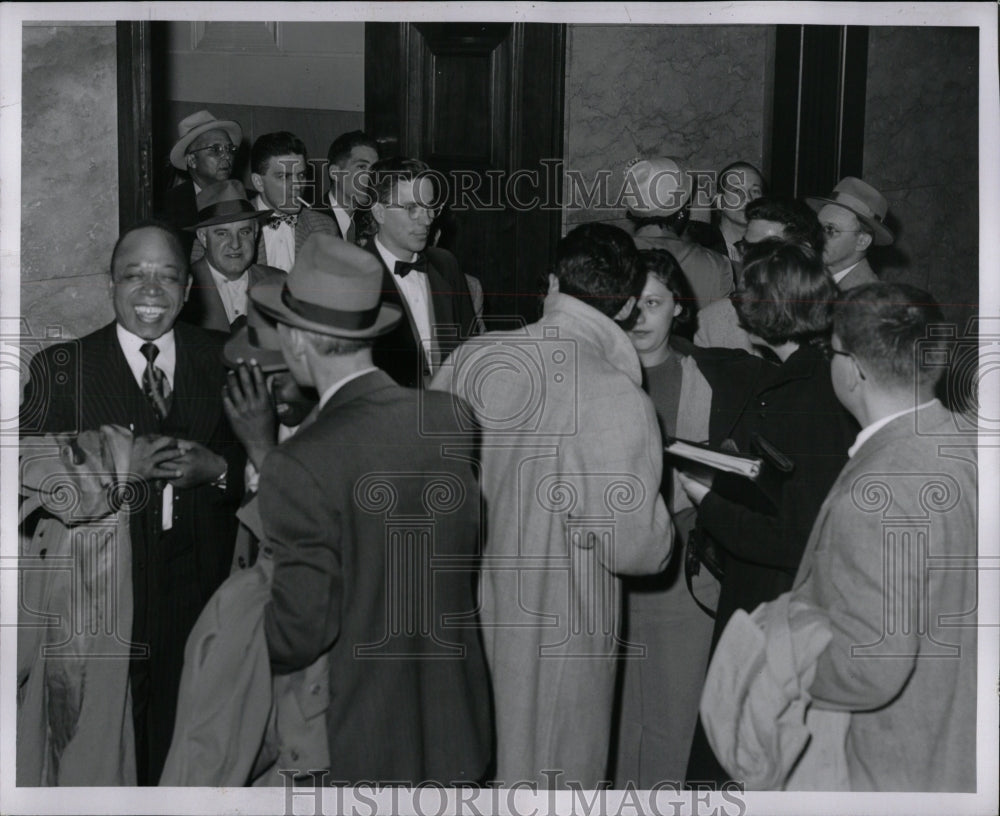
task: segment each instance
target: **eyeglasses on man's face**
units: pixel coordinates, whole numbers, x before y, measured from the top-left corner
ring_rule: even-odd
[[[194,149],[187,151],[190,154],[207,151],[212,156],[219,159],[223,156],[233,157],[237,151],[237,147],[231,144],[214,143],[205,147]]]
[[[822,224],[822,230],[827,238],[834,239],[844,233],[857,233],[861,231],[858,229],[841,229],[832,224]]]
[[[417,220],[424,213],[432,220],[436,219],[440,214],[442,210],[442,206],[426,206],[413,201],[406,204],[397,205],[394,207],[405,211],[408,217],[412,220]]]

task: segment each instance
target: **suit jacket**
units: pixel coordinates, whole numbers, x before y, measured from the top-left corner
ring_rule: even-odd
[[[850,289],[864,284],[878,282],[879,278],[875,274],[866,258],[862,258],[862,260],[843,278],[838,283],[838,288],[842,291],[846,291]]]
[[[353,783],[366,780],[412,784],[431,779],[445,784],[482,780],[489,762],[491,735],[486,668],[475,620],[474,578],[478,568],[479,493],[468,455],[443,456],[441,445],[446,439],[471,453],[474,440],[459,430],[450,395],[402,389],[380,370],[351,381],[334,394],[313,423],[270,453],[262,466],[259,498],[264,531],[275,556],[271,602],[265,610],[265,629],[272,665],[278,674],[306,667],[325,651],[329,654],[330,704],[327,715],[332,779]]]
[[[190,257],[196,235],[192,232],[188,232],[184,229],[196,223],[198,212],[193,181],[189,179],[168,189],[164,197],[159,213],[159,217],[176,227],[181,233],[185,250],[185,257]]]
[[[837,400],[830,381],[829,364],[818,349],[804,345],[779,366],[735,351],[712,362],[702,352],[696,359],[713,389],[713,421],[709,438],[718,443],[723,433],[735,441],[740,451],[753,451],[753,434],[759,434],[793,462],[792,472],[775,479],[769,490],[775,505],[768,506],[747,490],[742,478],[718,474],[712,491],[701,502],[698,512],[698,525],[725,549],[726,563],[717,613],[714,641],[735,609],[751,611],[761,602],[772,600],[790,587],[819,507],[847,459],[846,452],[858,430],[856,422]],[[740,395],[733,394],[739,357],[755,373],[738,384]]]
[[[323,232],[335,235],[340,235],[335,220],[331,214],[326,213],[321,209],[303,207],[298,214],[294,236],[295,254],[296,256],[308,237],[314,232]],[[261,265],[270,265],[267,258],[264,235],[266,228],[266,220],[260,231],[257,246],[257,263]],[[291,270],[283,270],[287,272]]]
[[[827,613],[834,639],[818,661],[815,678],[809,690],[817,707],[851,712],[846,748],[852,790],[890,791],[975,791],[976,783],[977,575],[974,566],[977,548],[977,435],[958,436],[956,417],[937,402],[891,421],[863,443],[836,480],[818,514],[791,596]]]
[[[207,260],[204,257],[191,265],[192,283],[189,297],[180,314],[180,319],[187,323],[207,329],[229,333],[231,328],[224,305]],[[278,268],[255,264],[248,268],[248,288],[265,281],[281,281],[287,274]]]
[[[427,274],[431,296],[431,328],[436,333],[434,354],[438,362],[434,369],[462,342],[477,333],[477,321],[467,280],[461,272],[456,258],[449,251],[434,247],[427,247],[424,251],[427,261]],[[409,387],[421,387],[430,374],[425,353],[409,307],[372,240],[364,247],[378,259],[383,269],[383,301],[401,306],[405,317],[394,330],[378,338],[374,350],[374,362],[400,384]]]
[[[243,456],[223,414],[221,396],[224,377],[220,351],[226,335],[177,322],[174,327],[177,355],[171,410],[162,424],[132,375],[116,335],[114,322],[78,340],[49,346],[33,358],[21,410],[22,433],[93,430],[109,423],[131,428],[136,435],[159,433],[196,441],[225,456],[229,467],[226,490],[210,485],[174,491],[173,531],[163,536],[160,494],[148,483],[136,486],[130,520],[134,606],[133,642],[149,645],[148,670],[150,681],[148,696],[133,689],[137,713],[148,703],[150,722],[150,771],[153,783],[168,749],[186,638],[204,604],[228,574],[236,528],[235,512],[242,489]]]

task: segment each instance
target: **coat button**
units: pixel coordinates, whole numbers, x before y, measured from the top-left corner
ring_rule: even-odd
[[[320,693],[321,689],[321,686],[318,682],[310,687],[310,692],[312,695],[316,695]]]

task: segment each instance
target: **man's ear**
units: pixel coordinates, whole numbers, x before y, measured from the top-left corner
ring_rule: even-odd
[[[682,305],[676,302],[673,311],[673,317],[678,317],[682,310]]]
[[[185,287],[183,302],[187,303],[193,282],[193,276],[189,270],[187,278],[187,283]]]
[[[627,319],[631,315],[636,303],[636,297],[631,296],[614,318],[616,320],[622,321]]]
[[[866,251],[873,242],[873,236],[870,234],[862,230],[857,235],[856,247],[857,251],[862,252]]]
[[[251,173],[251,181],[253,186],[259,193],[263,193],[264,189],[263,184],[263,180],[261,175],[256,173]]]
[[[380,226],[384,224],[385,220],[385,206],[382,202],[377,202],[372,206],[370,211],[374,219]]]
[[[195,233],[198,241],[204,246],[207,247],[207,243],[206,239],[207,235],[207,228],[198,228]]]
[[[196,157],[193,153],[189,153],[185,155],[185,162],[187,167],[189,171],[193,169],[196,163]]]

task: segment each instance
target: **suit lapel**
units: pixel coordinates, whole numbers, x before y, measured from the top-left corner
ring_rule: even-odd
[[[220,384],[217,372],[213,370],[218,361],[208,348],[194,343],[185,325],[178,322],[175,327],[176,361],[174,380],[174,402],[171,414],[182,399],[187,408],[188,434],[192,440],[204,440],[209,438],[218,422],[221,406],[216,389]]]
[[[131,428],[136,435],[156,432],[159,427],[159,420],[137,382],[118,342],[116,323],[110,323],[100,340],[100,347],[93,371],[84,371],[86,393],[90,395],[95,404],[99,406],[96,413],[101,418],[97,424],[104,424],[110,421]],[[94,424],[92,418],[83,417],[84,428]]]

